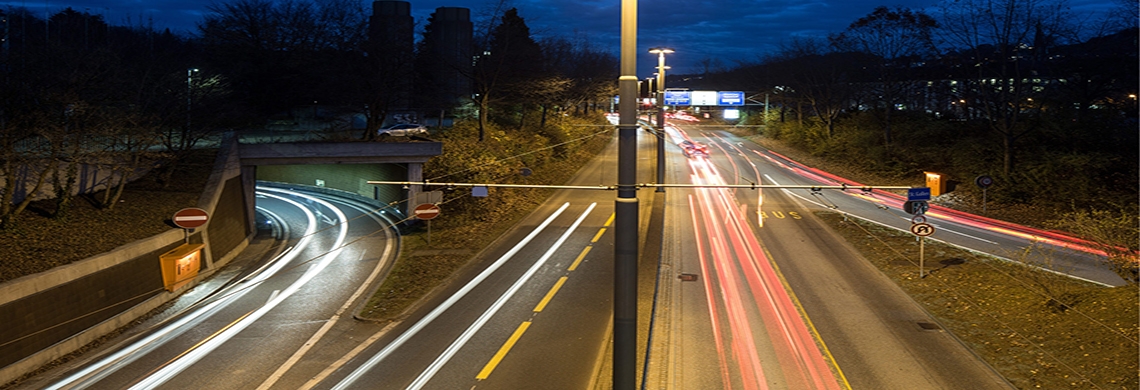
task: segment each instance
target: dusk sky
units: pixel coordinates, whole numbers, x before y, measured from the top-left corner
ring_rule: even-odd
[[[672,74],[702,72],[701,60],[710,59],[722,68],[731,68],[742,62],[757,62],[760,58],[773,54],[794,37],[825,37],[829,34],[841,32],[853,21],[868,14],[878,5],[900,6],[920,11],[938,3],[932,0],[808,0],[804,1],[772,0],[642,0],[639,5],[639,52],[646,54],[638,58],[639,77],[649,77],[656,62],[656,57],[646,52],[649,47],[664,46],[674,48],[676,53],[666,57]],[[618,54],[620,28],[620,0],[512,0],[509,5],[517,7],[537,40],[548,36],[585,37],[598,48]],[[146,25],[152,21],[157,29],[169,28],[174,32],[197,34],[196,24],[205,16],[208,1],[188,0],[52,0],[48,1],[0,1],[0,6],[23,7],[41,15],[52,14],[69,7],[81,12],[100,14],[112,25]],[[493,0],[411,0],[412,14],[417,24],[417,34],[435,8],[445,6],[471,8],[473,20],[484,18],[490,6],[499,3]],[[1091,29],[1112,10],[1119,10],[1121,0],[1070,0],[1067,4],[1076,18]],[[1135,7],[1136,1],[1122,0]]]

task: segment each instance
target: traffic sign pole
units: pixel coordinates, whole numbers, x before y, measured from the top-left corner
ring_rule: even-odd
[[[924,243],[925,239],[924,235],[919,237],[920,247],[920,279],[924,278]]]
[[[924,240],[926,236],[933,234],[935,229],[932,225],[923,222],[921,223],[913,223],[909,230],[918,237],[920,245],[920,279],[924,277]],[[916,217],[920,215],[919,213]]]

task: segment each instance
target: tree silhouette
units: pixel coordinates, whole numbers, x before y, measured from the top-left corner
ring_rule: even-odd
[[[934,53],[933,31],[938,25],[934,19],[925,13],[912,11],[907,8],[890,9],[881,5],[869,14],[855,21],[843,32],[829,37],[833,45],[843,51],[854,51],[872,55],[877,59],[878,83],[882,98],[877,102],[884,106],[883,141],[888,150],[892,141],[891,126],[891,117],[902,91],[899,90],[904,84],[900,83],[902,75],[897,74],[909,68],[907,60]]]
[[[479,111],[479,139],[484,140],[489,112],[493,103],[517,104],[525,104],[523,93],[530,83],[537,79],[542,71],[542,52],[540,46],[531,38],[529,28],[518,14],[517,9],[511,8],[504,13],[499,24],[491,32],[487,46],[477,60],[474,71],[473,85],[475,94],[474,99]]]
[[[1033,111],[1032,98],[1040,82],[1030,57],[1033,51],[1043,51],[1048,48],[1034,45],[1051,45],[1057,43],[1053,39],[1063,27],[1066,18],[1061,4],[1040,0],[960,0],[943,4],[942,33],[947,42],[964,50],[970,57],[962,58],[968,62],[959,67],[963,83],[967,86],[963,99],[980,110],[990,130],[999,136],[1002,143],[1002,175],[1011,179],[1015,166],[1015,158],[1018,140],[1036,129],[1035,122],[1027,120],[1026,112]]]

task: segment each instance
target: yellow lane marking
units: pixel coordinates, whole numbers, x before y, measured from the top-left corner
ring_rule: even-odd
[[[489,377],[489,376],[523,334],[529,327],[532,321],[526,321],[520,324],[520,325],[484,367],[476,376],[476,380],[483,380]],[[568,279],[568,276],[562,276],[538,304],[533,311],[537,313],[542,311]],[[607,220],[603,226],[591,240],[591,244],[597,242],[605,233],[606,227],[611,226],[616,216],[614,212]],[[568,269],[568,271],[573,271],[578,267],[585,257],[591,250],[592,246],[586,246]]]
[[[766,248],[762,248],[772,266],[788,294],[800,313],[811,332],[834,369],[844,389],[851,390],[852,388],[839,365],[820,335],[804,309],[798,298],[789,286],[787,281],[779,268],[770,252]]]
[[[491,373],[497,366],[530,325],[531,321],[527,321],[520,324],[520,325],[492,358],[479,373],[476,377],[477,380],[482,380],[488,378]]]
[[[578,267],[580,263],[584,258],[590,251],[592,247],[587,245],[568,269],[568,271],[574,271]]]
[[[785,219],[790,217],[791,219],[800,220],[804,218],[799,212],[793,211],[789,211],[786,213],[782,211],[775,210],[773,211],[758,211],[762,218],[769,218],[773,217],[777,219]],[[771,213],[771,215],[768,214]]]
[[[590,243],[596,243],[605,232],[607,228],[601,228],[593,238]]]
[[[533,312],[541,312],[562,286],[569,277],[563,275],[549,291],[536,307],[534,308]]]

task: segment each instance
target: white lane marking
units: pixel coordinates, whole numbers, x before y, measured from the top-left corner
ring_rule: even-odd
[[[546,262],[563,244],[595,207],[597,203],[592,203],[555,243],[505,292],[473,323],[423,372],[419,376],[408,388],[417,390],[422,388],[465,344],[471,337],[485,325],[496,312],[503,307],[506,303]]]
[[[415,335],[474,288],[512,257],[543,230],[571,204],[565,202],[561,207],[511,249],[445,301],[434,309],[363,364],[357,368],[333,388],[337,390],[343,390],[349,387],[365,373],[380,362]],[[378,340],[379,333],[369,340]]]

